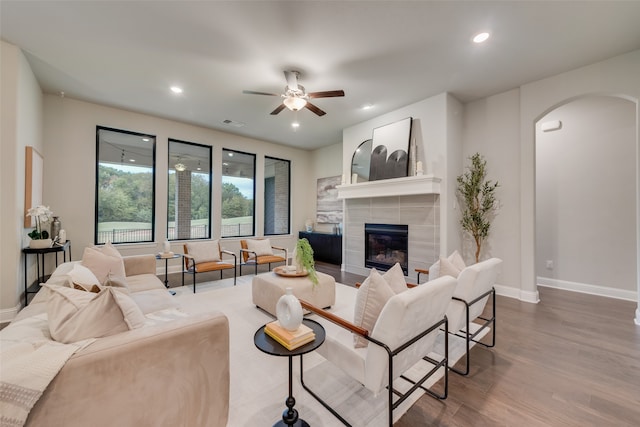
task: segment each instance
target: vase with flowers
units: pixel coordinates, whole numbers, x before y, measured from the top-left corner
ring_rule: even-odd
[[[39,205],[31,208],[27,211],[27,215],[35,219],[36,227],[28,235],[31,239],[29,244],[30,248],[38,249],[49,248],[53,242],[47,230],[43,230],[43,225],[47,223],[51,220],[53,213],[48,206]]]

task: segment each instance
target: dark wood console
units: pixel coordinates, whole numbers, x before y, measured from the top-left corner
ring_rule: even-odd
[[[342,235],[325,233],[307,232],[299,231],[299,238],[306,238],[309,242],[314,252],[314,260],[334,264],[341,265],[342,261]]]

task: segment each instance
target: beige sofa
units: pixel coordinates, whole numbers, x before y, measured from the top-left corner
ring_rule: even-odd
[[[226,426],[229,406],[229,329],[227,317],[218,312],[185,316],[98,339],[72,356],[49,385],[29,414],[26,426],[173,426]],[[156,262],[154,255],[124,257],[126,275],[132,298],[146,294],[147,308],[169,294],[155,274]],[[48,288],[43,288],[28,306],[21,311],[12,323],[24,318],[46,312]],[[59,284],[75,263],[64,263],[59,266],[47,283]]]

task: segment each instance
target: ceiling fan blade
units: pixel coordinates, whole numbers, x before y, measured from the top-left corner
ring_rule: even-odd
[[[255,91],[243,90],[243,93],[246,94],[264,95],[273,96],[281,96],[278,94],[270,93]]]
[[[332,90],[334,91],[329,91],[313,92],[308,94],[309,99],[310,98],[320,98],[337,97],[341,97],[345,96],[345,94],[343,90]]]
[[[282,111],[285,107],[285,105],[283,104],[281,104],[274,110],[269,114],[274,115],[276,115]]]
[[[294,71],[284,71],[285,77],[287,84],[288,88],[294,91],[298,91],[298,81],[297,83],[298,76],[298,72]]]
[[[327,113],[309,102],[306,103],[305,107],[314,113],[319,116],[322,116],[326,114]]]

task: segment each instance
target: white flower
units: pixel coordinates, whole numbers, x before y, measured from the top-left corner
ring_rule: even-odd
[[[39,206],[33,207],[28,210],[27,215],[36,218],[37,221],[42,222],[47,222],[51,220],[53,213],[48,206],[40,205]]]

